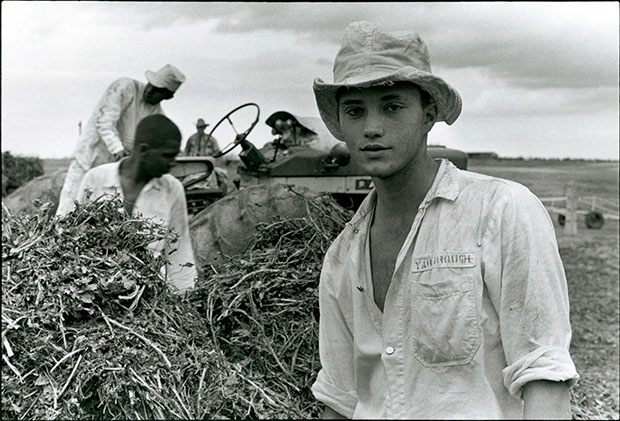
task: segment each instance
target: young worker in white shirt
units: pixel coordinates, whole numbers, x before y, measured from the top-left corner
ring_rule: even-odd
[[[146,71],[147,84],[128,78],[117,79],[107,89],[95,107],[75,148],[60,196],[56,215],[63,215],[73,210],[77,191],[84,174],[90,169],[99,165],[116,161],[130,154],[133,148],[135,131],[138,123],[146,116],[163,113],[160,102],[173,98],[174,94],[185,80],[185,76],[174,66],[167,64],[156,72]]]
[[[568,351],[571,337],[567,285],[551,220],[541,202],[524,186],[510,181],[459,170],[447,160],[434,161],[427,155],[427,136],[436,122],[454,123],[461,111],[461,98],[455,89],[431,72],[428,50],[420,36],[410,32],[385,33],[366,21],[350,24],[334,63],[334,84],[314,80],[315,97],[322,119],[335,137],[346,142],[354,160],[372,176],[374,188],[326,254],[320,280],[320,326],[319,345],[322,368],[312,389],[316,398],[325,404],[323,418],[496,419],[535,418],[570,419],[569,389],[579,377]]]
[[[176,124],[162,114],[156,114],[144,118],[139,122],[135,134],[135,143],[131,155],[117,162],[105,164],[89,170],[84,177],[78,190],[77,199],[80,204],[87,200],[95,200],[104,195],[111,197],[119,192],[124,202],[125,210],[128,214],[149,219],[175,231],[180,236],[175,244],[158,242],[152,245],[154,253],[164,253],[169,263],[165,269],[167,280],[175,293],[183,294],[194,287],[197,274],[189,230],[187,209],[184,188],[180,181],[168,173],[174,164],[175,158],[180,152],[181,134]]]

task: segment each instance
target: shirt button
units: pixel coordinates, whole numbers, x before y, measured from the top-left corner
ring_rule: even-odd
[[[392,355],[395,351],[394,347],[388,346],[385,351],[388,355]]]

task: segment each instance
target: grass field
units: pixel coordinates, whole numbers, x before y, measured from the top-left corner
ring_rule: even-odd
[[[573,331],[571,353],[581,377],[580,382],[571,390],[573,415],[577,419],[619,419],[619,339],[619,228],[618,221],[607,220],[602,228],[597,230],[587,229],[581,217],[577,236],[567,235],[557,221],[557,217],[553,215],[560,251],[566,271],[571,309],[571,320]],[[470,160],[469,170],[516,181],[525,185],[539,197],[552,197],[563,196],[568,182],[574,179],[578,196],[597,196],[611,202],[617,215],[619,196],[619,162],[491,160]],[[67,167],[69,160],[44,160],[44,170],[48,172]]]

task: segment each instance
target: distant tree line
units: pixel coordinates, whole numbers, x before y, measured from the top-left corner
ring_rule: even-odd
[[[2,153],[2,197],[6,196],[14,191],[23,184],[34,178],[43,174],[43,162],[37,157],[29,157],[13,156],[10,152],[6,151]]]

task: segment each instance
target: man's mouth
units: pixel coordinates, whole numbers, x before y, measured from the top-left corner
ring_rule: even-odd
[[[360,147],[360,151],[367,152],[372,152],[381,151],[385,150],[390,149],[389,147],[381,144],[367,144]]]

